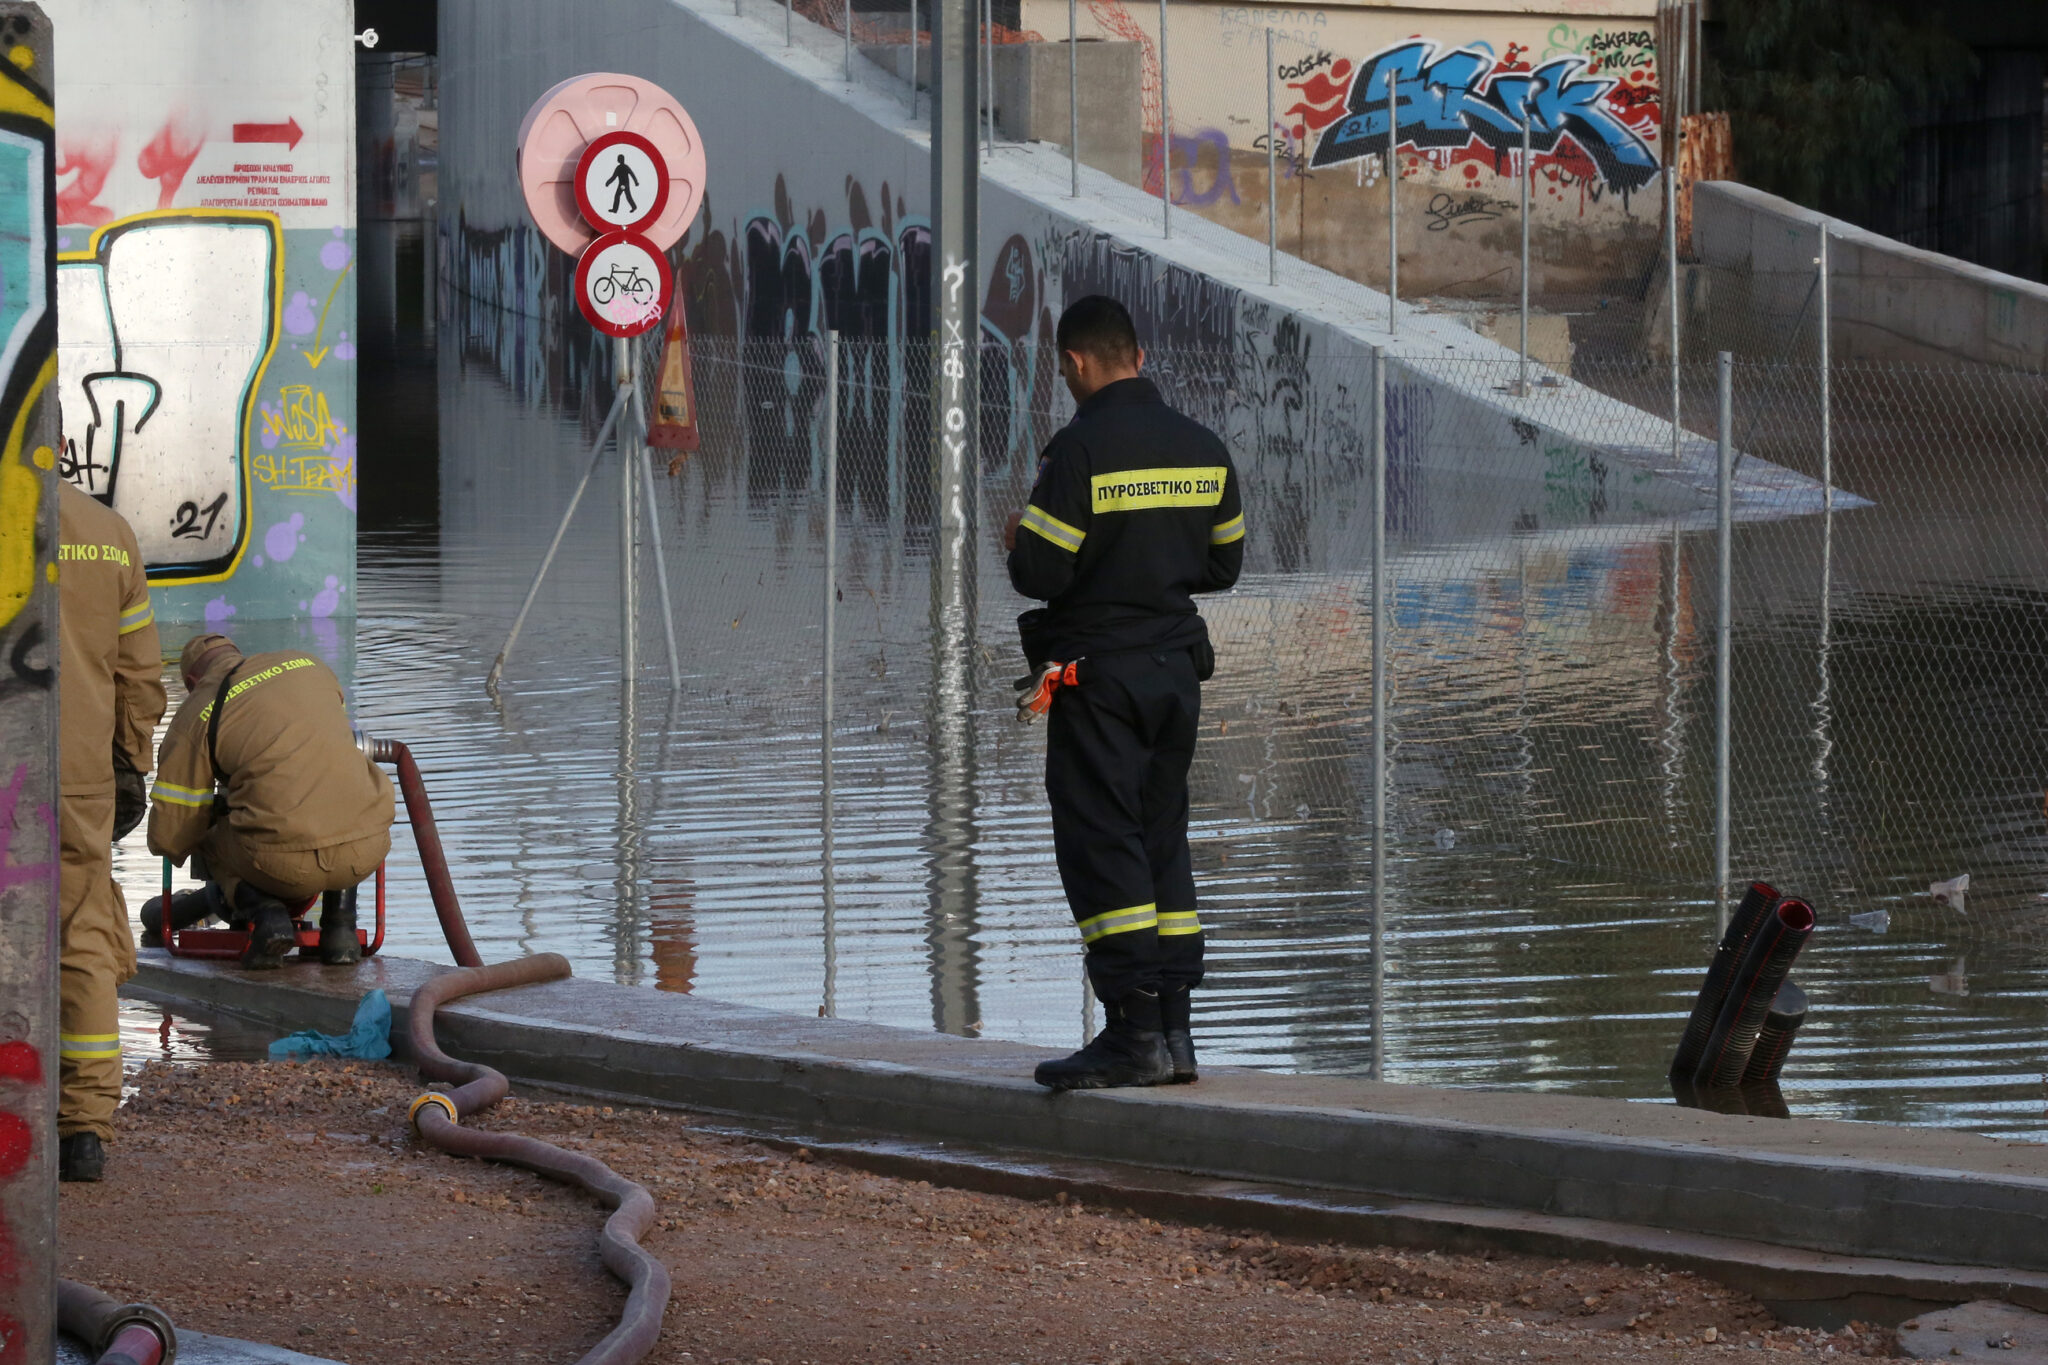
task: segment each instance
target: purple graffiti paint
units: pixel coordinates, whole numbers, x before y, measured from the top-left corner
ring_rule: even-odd
[[[293,513],[289,519],[271,526],[265,535],[264,546],[272,562],[283,562],[290,559],[303,539],[299,532],[304,523],[303,514]]]
[[[337,343],[333,348],[333,357],[338,360],[354,360],[357,355],[357,350],[353,342],[349,340],[349,334],[344,330],[340,335]]]
[[[321,263],[327,270],[339,272],[349,264],[352,255],[350,247],[345,241],[333,240],[323,245],[320,254]]]
[[[328,575],[325,580],[325,586],[313,598],[308,608],[312,616],[316,618],[333,617],[340,604],[341,591],[338,578],[333,575]]]
[[[297,291],[284,311],[284,324],[287,330],[294,335],[309,335],[316,329],[318,320],[315,310],[307,294]]]
[[[209,599],[205,606],[204,613],[206,625],[209,631],[216,631],[236,614],[236,609],[223,595]]]

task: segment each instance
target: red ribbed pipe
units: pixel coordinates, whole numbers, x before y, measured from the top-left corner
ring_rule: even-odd
[[[580,1359],[579,1365],[630,1365],[644,1357],[657,1342],[671,1286],[666,1267],[637,1243],[655,1221],[655,1204],[648,1192],[595,1159],[530,1138],[463,1128],[437,1100],[446,1099],[459,1119],[495,1104],[508,1090],[508,1080],[493,1068],[449,1057],[439,1049],[434,1036],[433,1015],[440,1005],[471,994],[564,978],[572,971],[566,958],[551,953],[435,976],[413,993],[409,1008],[409,1033],[414,1056],[424,1077],[456,1084],[453,1090],[415,1102],[412,1121],[422,1139],[447,1152],[515,1164],[590,1192],[614,1208],[600,1236],[601,1260],[630,1290],[618,1326]]]
[[[480,968],[484,966],[466,925],[438,833],[423,779],[409,748],[402,741],[378,739],[373,742],[373,759],[394,764],[437,917],[456,962],[463,967]]]

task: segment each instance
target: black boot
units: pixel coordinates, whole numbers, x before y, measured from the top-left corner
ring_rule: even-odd
[[[1161,1026],[1159,995],[1146,991],[1134,991],[1117,1002],[1106,1005],[1107,1026],[1081,1050],[1063,1059],[1041,1063],[1033,1072],[1036,1082],[1057,1091],[1065,1090],[1159,1085],[1174,1077]]]
[[[193,927],[215,917],[226,918],[226,908],[217,884],[210,882],[197,889],[175,892],[170,896],[172,932]],[[160,894],[147,900],[139,912],[143,930],[141,946],[147,948],[164,947],[163,898]]]
[[[326,965],[355,965],[361,961],[362,946],[357,936],[356,909],[356,891],[352,888],[346,891],[327,891],[323,896],[319,943],[319,960]]]
[[[250,942],[239,963],[246,969],[260,970],[280,968],[286,956],[298,946],[296,928],[290,912],[279,900],[245,882],[237,891],[236,903],[239,918],[247,921]]]
[[[61,1136],[59,1143],[59,1177],[62,1182],[97,1182],[103,1179],[104,1165],[104,1148],[98,1136],[90,1131]]]
[[[1160,992],[1162,1027],[1166,1046],[1172,1066],[1171,1084],[1189,1084],[1198,1078],[1195,1052],[1191,1031],[1191,991],[1186,987],[1165,987]]]

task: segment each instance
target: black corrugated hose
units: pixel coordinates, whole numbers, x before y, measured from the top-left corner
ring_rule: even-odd
[[[449,1058],[434,1039],[434,1013],[440,1005],[477,993],[565,978],[572,973],[569,962],[551,952],[488,966],[460,969],[433,978],[412,994],[408,1027],[414,1056],[424,1077],[456,1085],[451,1091],[423,1093],[412,1105],[410,1119],[422,1139],[443,1151],[511,1163],[589,1191],[614,1208],[600,1236],[601,1258],[608,1269],[630,1287],[619,1325],[581,1358],[578,1365],[629,1365],[647,1355],[658,1339],[671,1285],[666,1266],[637,1243],[654,1221],[656,1207],[648,1191],[594,1159],[532,1138],[461,1128],[459,1120],[494,1105],[510,1089],[505,1076],[490,1067]]]
[[[1768,883],[1753,881],[1731,918],[1700,990],[1670,1068],[1671,1077],[1690,1082],[1705,1051],[1745,951],[1759,924],[1779,899],[1779,893]]]
[[[1693,1076],[1697,1085],[1723,1087],[1740,1085],[1748,1071],[1760,1032],[1792,964],[1816,924],[1814,912],[1806,902],[1789,896],[1778,901],[1763,919],[1746,948],[1707,1045]]]

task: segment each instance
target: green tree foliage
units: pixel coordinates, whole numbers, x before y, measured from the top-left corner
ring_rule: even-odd
[[[1961,92],[1978,67],[1971,49],[1945,29],[1940,11],[1908,0],[1722,0],[1715,6],[1718,31],[1703,72],[1705,107],[1728,110],[1737,165],[1743,181],[1807,206],[1830,212],[1852,210],[1897,183],[1910,117]]]

